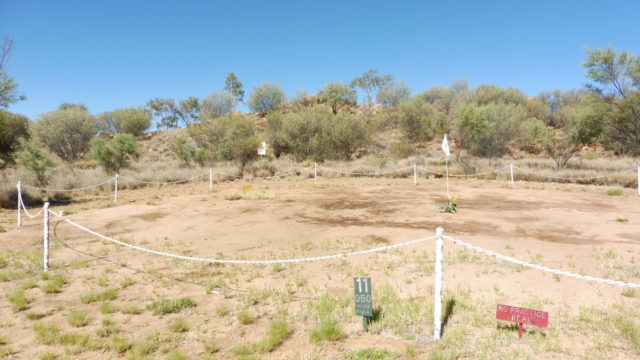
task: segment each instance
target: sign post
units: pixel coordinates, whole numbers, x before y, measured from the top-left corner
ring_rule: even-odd
[[[369,318],[373,317],[372,297],[372,293],[371,278],[356,277],[358,278],[354,278],[355,305],[356,315],[363,316],[363,320],[364,332],[368,332],[368,328]]]
[[[496,319],[501,320],[515,322],[519,324],[519,338],[521,339],[523,335],[523,324],[528,324],[540,327],[548,327],[548,312],[537,310],[522,308],[506,305],[498,304],[496,310]]]
[[[257,154],[264,157],[266,154],[266,142],[262,141],[264,142],[261,142],[257,151]]]

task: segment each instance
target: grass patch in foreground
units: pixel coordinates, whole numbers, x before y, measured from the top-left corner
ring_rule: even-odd
[[[163,315],[172,313],[176,313],[180,311],[185,308],[189,308],[194,307],[197,305],[195,301],[188,297],[183,297],[183,298],[171,300],[172,299],[160,299],[153,302],[147,306],[147,310],[153,311],[154,315]]]
[[[346,355],[347,360],[381,360],[394,359],[399,358],[400,354],[384,349],[380,350],[373,348],[367,348],[357,351],[351,352]]]
[[[68,322],[71,326],[76,327],[83,327],[89,324],[90,319],[88,315],[85,311],[72,311],[69,316],[68,318]]]
[[[320,320],[318,327],[311,331],[310,336],[310,340],[314,343],[318,343],[324,341],[337,341],[342,339],[346,337],[346,335],[336,320],[332,318],[324,318]]]
[[[60,274],[59,274],[57,275],[47,281],[42,287],[42,289],[45,293],[49,294],[53,294],[61,292],[61,287],[67,283],[67,279],[64,275]]]
[[[12,310],[16,312],[22,311],[28,308],[31,301],[29,298],[27,298],[23,290],[19,289],[8,295],[8,299],[11,304]]]
[[[80,297],[80,301],[84,304],[88,304],[99,301],[104,301],[113,300],[116,298],[118,293],[116,289],[108,289],[103,292],[94,292],[86,294]]]

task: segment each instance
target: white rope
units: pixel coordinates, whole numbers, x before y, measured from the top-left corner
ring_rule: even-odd
[[[208,174],[200,174],[193,177],[181,180],[167,182],[153,181],[148,181],[140,180],[119,175],[120,178],[135,182],[143,183],[148,184],[157,184],[161,185],[166,184],[176,184],[184,182],[187,182],[198,178],[200,177],[207,176],[210,174],[206,173]]]
[[[449,177],[472,177],[484,175],[495,172],[498,172],[503,170],[509,168],[509,166],[506,166],[501,168],[488,171],[482,173],[478,173],[465,175],[460,175],[448,174]],[[446,173],[442,173],[430,170],[426,168],[419,166],[418,168],[427,172],[430,173],[438,175],[444,176],[448,175]]]
[[[399,172],[409,170],[413,168],[413,166],[408,167],[404,168],[389,170],[391,171],[379,172],[366,173],[360,172],[350,172],[338,170],[336,169],[319,166],[317,167],[320,169],[322,169],[342,174],[360,176],[377,176],[390,174]]]
[[[65,189],[57,189],[43,188],[26,185],[22,185],[22,187],[39,190],[58,192],[69,192],[86,190],[104,185],[113,181],[113,178],[111,178],[99,184],[98,184],[85,187],[81,188]]]
[[[26,207],[22,198],[22,194],[20,193],[18,193],[18,201],[20,202],[22,209],[27,216],[31,218],[35,218],[39,216],[42,212],[44,208],[41,208],[37,213],[33,215],[29,213]]]
[[[634,288],[640,287],[640,284],[626,282],[601,278],[597,277],[587,276],[542,266],[537,264],[530,263],[510,257],[488,250],[479,247],[469,243],[453,238],[449,236],[443,235],[443,238],[456,244],[459,244],[465,247],[487,255],[495,257],[501,260],[528,267],[535,269],[560,275],[595,282]]]
[[[213,263],[240,264],[263,264],[286,263],[308,262],[326,260],[353,256],[378,252],[411,245],[429,240],[434,238],[434,236],[418,239],[382,247],[352,252],[346,253],[313,257],[273,260],[234,260],[194,257],[180,255],[158,251],[126,243],[101,234],[90,229],[75,222],[65,218],[64,221],[77,228],[105,240],[140,251],[157,255],[175,258],[185,260]],[[50,212],[59,217],[57,213]]]
[[[250,178],[246,178],[249,179],[263,179],[276,178],[285,177],[293,175],[297,175],[299,173],[296,171],[278,175],[266,176],[253,176]],[[230,177],[239,178],[244,178],[244,176],[240,175],[241,176],[226,173],[218,171],[215,171],[215,174],[218,174]]]
[[[636,168],[629,169],[616,171],[608,174],[588,177],[559,177],[546,175],[538,173],[518,167],[513,167],[525,173],[542,177],[561,180],[587,180],[604,178],[612,176],[614,174],[622,173],[632,171],[636,171]]]

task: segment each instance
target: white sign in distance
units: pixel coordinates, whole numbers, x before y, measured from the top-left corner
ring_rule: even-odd
[[[258,155],[264,156],[265,154],[266,156],[266,142],[261,142],[259,147],[257,151]]]

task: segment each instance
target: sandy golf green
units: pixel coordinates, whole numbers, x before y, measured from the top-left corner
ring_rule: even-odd
[[[15,226],[15,211],[2,210],[0,220],[7,232],[0,233],[0,356],[19,359],[50,358],[215,359],[279,359],[570,358],[636,358],[640,349],[640,324],[638,320],[638,290],[565,277],[501,261],[445,241],[443,339],[436,344],[433,340],[434,239],[383,252],[322,261],[285,264],[217,264],[180,260],[149,254],[102,240],[52,216],[51,225],[50,272],[41,274],[42,219],[26,220],[22,229]],[[440,225],[447,235],[505,255],[569,272],[640,283],[640,200],[631,189],[618,196],[608,195],[605,187],[518,182],[514,188],[504,181],[451,180],[451,193],[459,197],[458,214],[439,213],[438,206],[446,202],[444,180],[424,180],[416,187],[408,179],[323,179],[315,186],[312,179],[300,179],[217,183],[211,193],[205,183],[121,191],[118,204],[113,206],[111,193],[88,194],[69,205],[51,207],[69,213],[68,218],[99,233],[137,246],[174,254],[206,258],[278,260],[354,252],[433,236]],[[526,327],[523,341],[517,339],[517,325],[495,320],[495,308],[498,303],[549,311],[549,328]],[[362,333],[362,318],[355,315],[353,277],[372,278],[374,314],[369,333]]]

